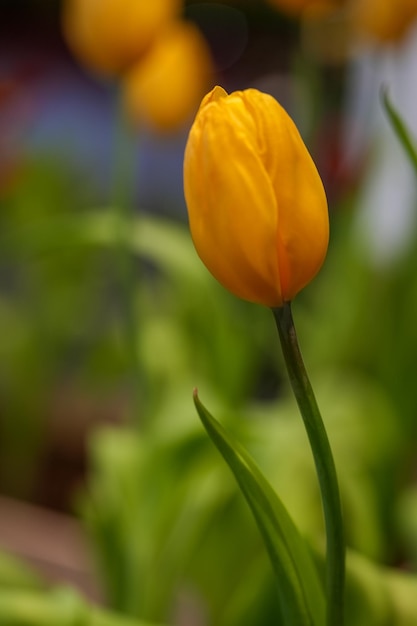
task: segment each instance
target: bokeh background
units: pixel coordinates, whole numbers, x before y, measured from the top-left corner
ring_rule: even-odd
[[[142,56],[136,73],[98,71],[79,54],[63,25],[63,4],[57,0],[1,0],[0,11],[0,543],[0,623],[16,623],[2,615],[1,589],[40,589],[69,585],[89,600],[127,616],[182,625],[277,624],[272,575],[255,526],[231,477],[202,429],[192,403],[193,388],[250,449],[304,533],[316,544],[322,535],[320,504],[308,447],[289,390],[270,311],[237,300],[215,283],[201,264],[190,242],[182,182],[182,159],[188,132],[201,98],[215,83],[230,91],[254,87],[275,95],[295,120],[321,174],[329,200],[331,243],[324,269],[293,305],[301,344],[333,446],[342,489],[349,547],[373,564],[414,572],[417,558],[416,438],[417,428],[417,275],[416,172],[382,102],[383,89],[397,110],[412,145],[417,134],[417,8],[398,6],[394,18],[384,1],[350,0],[329,3],[249,0],[179,3],[177,19],[198,30],[199,46],[182,54],[167,46],[153,62],[151,46]],[[384,623],[370,620],[359,599],[355,624]]]

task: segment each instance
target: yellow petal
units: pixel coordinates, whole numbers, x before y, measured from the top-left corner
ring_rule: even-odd
[[[201,109],[211,102],[216,101],[228,96],[227,92],[220,86],[216,85],[210,92],[205,95],[201,102],[199,109]]]
[[[238,296],[251,301],[277,306],[282,304],[276,247],[277,216],[276,203],[271,184],[256,148],[256,127],[241,98],[214,97],[201,108],[191,132],[185,153],[184,170],[185,192],[189,215],[191,233],[198,253],[208,268],[223,285]]]
[[[251,89],[229,95],[217,89],[212,91],[203,101],[189,135],[184,159],[184,186],[192,237],[198,253],[208,268],[223,285],[240,297],[270,306],[279,306],[290,300],[315,276],[325,257],[329,237],[327,202],[320,176],[292,120],[281,106],[270,95]]]
[[[278,222],[277,243],[281,289],[284,301],[291,300],[316,274],[322,265],[327,249],[329,233],[327,202],[322,182],[315,165],[292,119],[275,99],[256,90],[246,90],[244,94],[246,106],[250,107],[253,116],[257,121],[259,148],[277,200]]]

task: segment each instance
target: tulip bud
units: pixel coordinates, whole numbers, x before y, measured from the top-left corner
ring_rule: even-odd
[[[371,0],[353,0],[353,17],[354,23],[358,31],[364,35],[381,42],[395,42],[401,40],[417,19],[417,0]]]
[[[162,30],[145,56],[128,70],[123,80],[122,89],[127,112],[131,120],[139,125],[146,123],[159,131],[169,131],[188,121],[190,123],[197,110],[203,96],[212,84],[211,79],[213,71],[211,56],[207,43],[197,27],[186,21],[175,20]]]
[[[181,12],[183,0],[65,0],[63,7],[63,30],[69,45],[76,56],[87,66],[94,71],[104,75],[114,75],[122,71],[131,63],[139,58],[152,42],[153,38],[165,24]]]
[[[319,175],[312,159],[293,121],[273,97],[253,89],[235,92],[229,95],[221,87],[215,87],[203,100],[189,135],[184,158],[184,187],[192,238],[199,256],[215,278],[234,294],[244,299],[271,307],[278,307],[289,301],[312,280],[322,265],[327,251],[329,231],[326,195]]]

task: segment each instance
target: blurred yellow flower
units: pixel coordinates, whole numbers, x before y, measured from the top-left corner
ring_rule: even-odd
[[[404,37],[409,29],[415,21],[417,17],[417,0],[353,0],[353,18],[356,29],[363,34],[376,40],[382,42],[393,42],[398,41]]]
[[[253,89],[227,94],[221,87],[215,87],[203,100],[189,135],[184,158],[184,187],[192,237],[199,256],[216,279],[237,296],[250,301],[276,308],[291,299],[316,275],[326,255],[329,234],[327,202],[322,182],[311,157],[290,117],[272,96]]]
[[[148,47],[162,26],[180,13],[183,4],[183,0],[64,0],[63,11],[63,28],[66,39],[72,51],[90,69],[104,75],[117,74],[138,58]]]
[[[145,123],[159,130],[166,131],[177,127],[187,121],[191,120],[196,111],[203,96],[211,86],[213,69],[210,52],[203,36],[194,25],[185,21],[173,21],[162,30],[144,57],[130,68],[124,78],[122,86],[126,109],[131,119],[138,124]]]

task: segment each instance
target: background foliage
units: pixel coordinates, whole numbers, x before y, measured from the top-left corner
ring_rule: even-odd
[[[76,623],[77,615],[99,625],[154,623],[265,626],[282,623],[274,579],[258,529],[229,471],[201,425],[191,400],[194,386],[228,431],[248,450],[282,500],[303,536],[307,537],[320,569],[323,535],[320,501],[309,448],[286,379],[270,312],[235,299],[214,282],[196,257],[187,229],[181,189],[181,158],[188,125],[165,137],[145,127],[130,136],[128,212],[122,213],[112,199],[111,178],[115,157],[116,86],[97,81],[74,64],[59,35],[58,4],[27,3],[27,18],[21,22],[9,6],[9,35],[2,41],[6,69],[0,96],[0,328],[0,493],[76,516],[85,529],[93,551],[105,609],[99,610],[69,589],[51,591],[40,575],[5,553],[0,559],[0,622],[10,624]],[[254,85],[268,89],[288,106],[299,124],[322,173],[328,191],[332,237],[326,264],[317,279],[299,296],[293,306],[303,352],[330,437],[339,474],[349,543],[348,624],[413,624],[417,552],[417,494],[415,480],[417,394],[416,389],[417,230],[411,218],[403,244],[383,259],[375,257],[365,229],[360,231],[363,191],[377,152],[370,136],[355,163],[346,165],[344,136],[351,57],[314,59],[305,47],[305,25],[265,4],[248,3],[215,3],[217,14],[191,1],[185,11],[203,27],[217,63],[216,80],[233,89]],[[373,102],[391,136],[393,154],[404,141],[398,156],[401,168],[408,169],[415,138],[396,107],[395,89],[391,106],[377,97]],[[32,66],[21,60],[10,43],[15,34],[37,55]],[[129,307],[137,314],[134,333],[125,326]],[[121,280],[121,263],[128,258],[130,282]],[[25,38],[34,15],[40,32]],[[229,25],[230,41],[215,36]],[[23,616],[18,606],[33,607]]]

